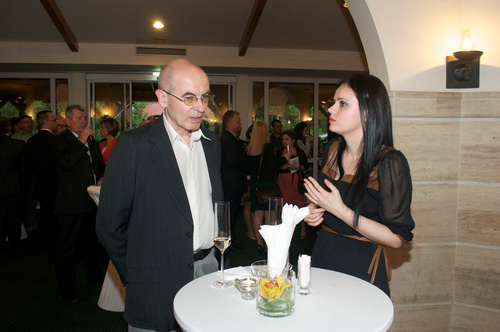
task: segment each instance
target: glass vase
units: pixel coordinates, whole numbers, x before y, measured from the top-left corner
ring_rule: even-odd
[[[259,283],[259,290],[257,293],[256,304],[258,312],[263,315],[271,317],[282,317],[291,315],[293,313],[295,306],[295,275],[294,271],[287,268],[280,271],[264,270],[258,271]]]

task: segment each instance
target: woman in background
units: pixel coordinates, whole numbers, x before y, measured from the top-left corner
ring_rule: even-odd
[[[295,126],[294,131],[294,132],[296,136],[296,140],[298,147],[303,150],[308,159],[309,158],[311,157],[311,138],[309,134],[309,126],[307,122],[300,122]]]
[[[252,225],[257,242],[257,250],[259,254],[264,255],[266,251],[263,239],[260,234],[259,230],[264,216],[265,220],[268,225],[268,214],[264,212],[268,210],[268,204],[259,204],[257,197],[257,188],[264,189],[270,188],[277,184],[277,174],[280,166],[286,162],[285,157],[274,154],[274,147],[270,142],[269,135],[266,124],[261,121],[256,121],[253,127],[250,141],[247,147],[247,172],[250,176],[250,189],[251,209],[254,213]]]
[[[100,135],[105,139],[100,143],[100,147],[103,158],[105,163],[106,163],[112,149],[117,139],[117,135],[119,131],[119,123],[114,118],[106,117],[101,120]]]
[[[333,100],[334,104],[329,109],[329,130],[341,136],[329,142],[324,151],[318,182],[311,177],[305,180],[306,194],[310,201],[310,213],[305,219],[310,226],[321,225],[312,253],[313,266],[346,273],[371,282],[390,296],[388,281],[390,273],[385,247],[398,248],[413,238],[414,221],[411,215],[410,208],[412,197],[412,184],[409,166],[405,156],[393,147],[391,106],[388,94],[382,82],[376,77],[365,74],[356,74],[340,83]]]
[[[280,168],[278,179],[278,183],[283,197],[283,203],[293,204],[299,207],[303,207],[307,205],[306,198],[304,194],[299,193],[298,186],[300,181],[303,180],[303,174],[302,172],[308,168],[308,162],[305,152],[298,147],[294,132],[288,130],[282,133],[282,141],[284,148],[280,155],[286,158],[288,153],[288,159]],[[301,239],[306,239],[306,224],[303,220],[301,223]]]

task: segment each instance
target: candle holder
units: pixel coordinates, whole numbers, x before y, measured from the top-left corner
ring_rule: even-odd
[[[259,287],[259,282],[258,278],[250,276],[243,276],[245,277],[240,277],[235,280],[235,284],[236,288],[240,291],[242,299],[247,300],[251,300],[255,299],[257,293],[258,285]]]

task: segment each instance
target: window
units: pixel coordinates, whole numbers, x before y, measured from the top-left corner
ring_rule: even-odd
[[[312,141],[312,151],[309,159],[314,176],[317,176],[317,167],[319,167],[324,146],[328,142],[332,135],[328,130],[328,108],[331,104],[332,99],[339,80],[309,79],[296,79],[284,78],[280,79],[270,78],[252,78],[251,107],[250,113],[252,118],[252,123],[256,121],[263,121],[267,123],[271,134],[273,129],[269,126],[274,119],[279,119],[282,123],[283,130],[293,130],[299,122],[307,122]]]
[[[10,73],[0,75],[0,116],[4,116],[9,118],[18,117],[25,115],[29,115],[35,120],[38,112],[47,110],[52,111],[57,114],[68,106],[68,95],[69,79],[60,74],[14,74]]]

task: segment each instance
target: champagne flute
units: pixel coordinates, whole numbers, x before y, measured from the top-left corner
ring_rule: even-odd
[[[224,281],[224,251],[228,248],[231,243],[230,218],[230,203],[226,201],[219,201],[215,203],[215,216],[214,223],[215,227],[214,242],[215,246],[221,253],[221,279],[217,280],[212,283],[212,287],[220,289],[233,287],[234,283],[231,281]]]

